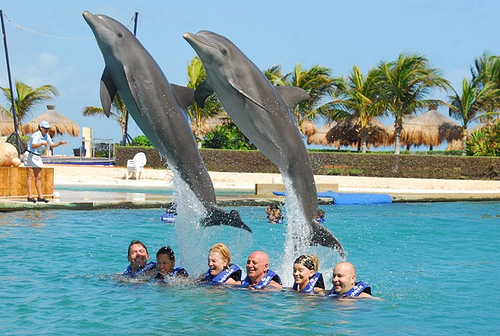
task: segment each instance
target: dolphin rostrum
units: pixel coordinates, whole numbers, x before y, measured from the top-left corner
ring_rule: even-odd
[[[130,31],[120,23],[113,19],[104,15],[94,15],[85,10],[83,17],[89,25],[94,34],[105,61],[105,69],[101,79],[100,96],[104,111],[109,117],[111,104],[116,93],[119,93],[131,115],[137,124],[154,146],[166,160],[168,165],[186,183],[206,209],[206,216],[202,221],[203,226],[228,225],[245,229],[251,232],[250,228],[242,222],[240,217],[232,213],[228,213],[217,207],[215,193],[212,181],[200,154],[185,114],[184,109],[194,102],[193,90],[185,87],[170,85],[160,68],[154,59]]]
[[[212,92],[216,93],[224,108],[238,127],[270,161],[274,163],[282,174],[286,187],[296,191],[300,210],[312,231],[310,243],[337,249],[341,255],[345,255],[344,249],[336,237],[328,230],[316,222],[318,203],[314,177],[308,154],[292,114],[290,107],[310,97],[304,90],[294,87],[274,87],[258,68],[227,38],[209,31],[201,31],[196,34],[185,33],[184,38],[193,48],[200,58],[205,68],[207,79],[195,90],[195,100],[202,107],[204,101]]]

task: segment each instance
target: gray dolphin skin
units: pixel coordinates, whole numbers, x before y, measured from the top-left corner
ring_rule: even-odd
[[[300,209],[312,230],[311,244],[317,244],[336,249],[345,257],[344,249],[336,237],[328,230],[316,222],[318,205],[317,194],[313,173],[308,154],[290,108],[310,97],[304,90],[294,87],[274,87],[257,67],[227,38],[209,31],[201,31],[196,34],[185,33],[184,38],[193,48],[200,58],[205,68],[207,79],[195,90],[195,100],[202,107],[205,100],[212,92],[216,93],[224,108],[238,127],[280,171],[288,187],[296,191]]]
[[[239,214],[227,213],[216,206],[216,198],[213,184],[198,149],[193,135],[188,123],[184,109],[194,102],[193,90],[175,85],[170,85],[157,63],[137,39],[125,26],[113,19],[104,15],[94,15],[85,10],[83,17],[89,25],[94,34],[105,61],[105,69],[101,79],[100,95],[103,108],[108,117],[115,93],[119,93],[131,115],[137,124],[154,146],[166,160],[168,164],[187,184],[194,194],[207,210],[207,216],[202,221],[203,226],[227,225],[245,229],[252,232],[250,228],[241,221]]]

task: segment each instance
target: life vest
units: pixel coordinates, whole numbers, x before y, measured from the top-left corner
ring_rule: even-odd
[[[130,265],[129,265],[122,275],[123,277],[128,278],[137,278],[145,275],[147,272],[156,267],[156,262],[150,262],[143,267],[139,269],[134,272],[133,273]]]
[[[210,273],[210,270],[207,271],[205,275],[204,280],[214,284],[222,284],[226,282],[231,276],[233,274],[239,271],[241,274],[241,269],[238,265],[234,264],[231,264],[230,266],[222,271],[218,274],[216,276],[212,277]]]
[[[248,288],[246,287],[251,287],[255,289],[262,289],[270,284],[272,280],[276,281],[277,283],[281,284],[281,280],[278,274],[273,271],[269,269],[268,270],[265,276],[260,280],[258,284],[254,286],[250,286],[250,280],[248,276],[246,276],[242,283],[239,287]]]
[[[299,291],[300,293],[315,294],[314,289],[316,284],[322,275],[322,273],[318,272],[316,272],[311,278],[305,287],[305,288]],[[297,283],[294,283],[293,286],[293,290],[297,291],[298,290],[298,286]]]
[[[162,275],[164,274],[158,272],[156,276],[152,279],[151,278],[151,282],[165,282],[165,278],[167,278],[179,276],[188,276],[188,275],[187,271],[183,268],[178,267],[174,269],[169,273],[165,275]]]
[[[328,295],[330,297],[357,297],[363,292],[367,292],[365,293],[371,294],[371,287],[364,282],[360,281],[355,284],[355,286],[345,293],[340,295],[334,292],[334,291],[333,287],[331,291]]]
[[[164,222],[167,223],[174,223],[175,219],[175,213],[171,212],[167,212],[163,214],[160,219]]]

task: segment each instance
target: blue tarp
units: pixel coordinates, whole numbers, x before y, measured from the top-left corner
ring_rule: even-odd
[[[369,204],[391,204],[392,200],[391,196],[387,194],[378,194],[356,193],[342,193],[330,191],[325,192],[318,192],[318,198],[332,198],[334,204],[341,205]],[[273,194],[280,196],[286,196],[285,192],[274,191]]]

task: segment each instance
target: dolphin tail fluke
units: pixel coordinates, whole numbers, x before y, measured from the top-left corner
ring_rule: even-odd
[[[252,232],[251,228],[249,227],[242,221],[238,211],[232,210],[228,213],[218,208],[214,207],[209,210],[207,216],[203,219],[201,224],[204,226],[208,226],[225,225],[241,228],[250,232]]]
[[[345,252],[343,247],[337,238],[327,229],[321,225],[314,221],[312,225],[312,236],[311,245],[320,245],[331,248],[337,250],[342,258],[345,258]]]

